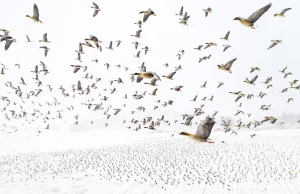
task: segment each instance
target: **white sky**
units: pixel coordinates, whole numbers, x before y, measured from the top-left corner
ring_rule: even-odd
[[[299,62],[297,41],[300,31],[295,25],[298,21],[297,13],[300,2],[296,0],[274,0],[272,6],[267,13],[259,19],[255,30],[243,26],[238,22],[232,19],[237,16],[247,17],[255,11],[269,3],[269,1],[242,1],[236,0],[195,2],[197,1],[159,0],[144,1],[134,0],[122,1],[118,0],[104,1],[95,1],[102,10],[94,19],[93,16],[92,1],[41,1],[23,1],[11,0],[5,2],[5,6],[0,6],[0,27],[9,30],[17,42],[12,44],[8,51],[4,51],[4,43],[0,43],[0,62],[8,67],[7,75],[0,77],[0,96],[8,96],[12,99],[16,99],[12,89],[10,95],[4,85],[5,81],[11,81],[16,87],[19,83],[22,76],[29,86],[20,86],[25,93],[38,87],[34,83],[32,70],[41,60],[46,64],[50,72],[47,76],[40,75],[43,92],[35,101],[42,103],[53,101],[53,97],[60,99],[61,105],[51,112],[64,109],[63,118],[69,118],[79,113],[81,119],[102,119],[102,112],[92,112],[81,106],[82,102],[92,98],[98,103],[104,94],[109,96],[109,101],[104,103],[106,107],[111,104],[113,108],[122,108],[123,104],[128,104],[117,116],[108,122],[122,123],[123,119],[140,118],[147,116],[157,117],[165,113],[166,119],[181,119],[180,115],[186,113],[192,113],[193,109],[204,103],[205,116],[218,110],[220,115],[233,116],[238,109],[261,118],[268,115],[279,115],[285,112],[299,113],[300,102],[299,98],[300,92],[296,90],[290,90],[285,94],[279,92],[284,88],[289,87],[289,82],[295,79],[299,79]],[[93,82],[82,79],[85,74],[80,71],[76,75],[72,73],[71,64],[80,64],[75,59],[77,55],[74,51],[78,48],[78,44],[91,35],[95,35],[102,41],[103,53],[98,50],[85,47],[81,65],[87,65],[89,74],[103,79],[97,85],[99,90],[93,90],[89,96],[76,97],[75,99],[63,98],[58,90],[50,94],[46,84],[51,84],[55,91],[62,84],[72,96],[71,84],[76,84],[78,80],[82,80],[82,86],[85,87]],[[144,85],[145,79],[139,84],[130,82],[130,74],[137,72],[144,61],[148,70],[157,72],[160,76],[169,74],[180,64],[183,70],[176,73],[173,81],[164,79],[158,83],[157,97],[147,95],[144,99],[138,101],[130,98],[135,90],[151,92],[155,87]],[[133,24],[143,17],[138,13],[149,8],[155,11],[156,17],[151,16],[142,27],[141,40],[131,37],[139,27]],[[240,90],[246,94],[252,93],[256,95],[263,90],[268,94],[262,99],[256,97],[251,100],[242,99],[243,104],[242,108],[237,107],[238,103],[234,102],[235,96],[229,95],[230,91],[236,92]],[[176,15],[182,5],[190,16],[188,27],[181,25]],[[32,15],[34,2],[38,4],[42,24],[34,23],[24,15]],[[232,74],[218,70],[217,65],[228,61],[238,57],[232,68]],[[157,99],[163,102],[171,99],[176,103],[171,106],[161,107],[156,111],[152,111]],[[219,46],[200,51],[192,49],[207,42],[215,42]],[[293,7],[286,14],[286,18],[274,18],[274,14],[287,7]],[[47,112],[47,107],[35,107],[26,99],[26,110],[31,113],[34,108]],[[147,111],[142,114],[127,115],[138,106],[145,106]],[[255,86],[248,85],[243,82],[246,77],[252,79],[257,73],[259,76]],[[143,50],[140,59],[133,57],[143,46],[148,46],[150,50],[145,57]],[[266,90],[266,85],[261,83],[267,78],[273,76],[273,88]],[[278,72],[288,65],[287,73],[292,71],[293,75],[283,80],[283,74]],[[51,44],[44,44],[38,42],[46,31]],[[283,42],[270,50],[267,50],[273,39],[283,40]],[[116,80],[119,76],[123,79],[125,85],[109,84],[109,80]],[[179,93],[169,90],[177,85],[184,85],[183,92]],[[263,104],[272,104],[271,110],[264,112],[258,109]],[[212,12],[206,19],[202,10],[208,7],[212,7]],[[39,47],[45,45],[51,49],[46,57]],[[198,63],[198,58],[212,54],[212,59]],[[113,96],[102,90],[106,88],[111,89],[116,87],[117,91]],[[71,105],[77,106],[76,111],[67,113],[65,107]],[[179,61],[176,56],[177,52],[183,48],[186,52]],[[111,40],[115,42],[113,51],[105,49]],[[259,66],[261,71],[250,74],[250,67]],[[220,39],[230,30],[229,42]],[[210,97],[215,96],[214,101],[200,101],[205,96]],[[140,44],[139,50],[135,50],[132,42],[137,40]],[[229,44],[233,47],[223,53],[223,44]],[[294,97],[294,102],[287,104],[287,97]],[[26,34],[28,34],[33,43],[26,43]],[[208,84],[206,89],[199,88],[206,80]],[[220,80],[225,83],[220,89],[216,88]],[[198,98],[197,103],[189,101],[197,94]],[[120,47],[116,48],[116,40],[122,40]],[[112,67],[107,71],[104,63],[109,63]],[[10,125],[18,125],[24,121],[15,121]],[[124,101],[123,96],[128,93],[129,100]],[[16,62],[22,66],[19,71],[15,66]],[[97,65],[91,60],[96,58],[100,61]],[[8,110],[13,109],[18,111],[17,107],[11,106]],[[237,118],[247,119],[245,115],[241,115]],[[1,117],[0,123],[8,123]],[[169,64],[169,68],[164,67],[165,62]],[[117,63],[121,65],[121,69],[116,68]],[[123,70],[125,66],[129,67],[128,71]],[[1,109],[4,104],[0,102]],[[69,119],[70,124],[74,121]],[[102,96],[98,97],[99,92]]]

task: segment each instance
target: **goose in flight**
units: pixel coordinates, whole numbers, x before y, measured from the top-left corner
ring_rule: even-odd
[[[25,42],[32,42],[27,34],[26,37],[27,41]]]
[[[172,80],[173,80],[173,76],[176,74],[176,70],[175,72],[171,72],[170,74],[166,76],[167,75],[163,75],[162,77]]]
[[[48,43],[50,43],[50,41],[48,41],[47,34],[46,32],[43,36],[43,40],[39,40],[39,42]]]
[[[238,58],[235,58],[229,61],[224,65],[217,65],[218,67],[218,69],[225,71],[229,71],[227,72],[232,73],[231,68],[233,64],[237,59]]]
[[[183,16],[183,7],[184,9],[183,5],[180,9],[179,13],[178,14],[174,14],[178,16]]]
[[[203,10],[205,13],[205,17],[207,17],[210,12],[211,14],[212,10],[209,6],[207,9],[203,9]]]
[[[255,29],[254,24],[263,14],[267,12],[272,5],[272,3],[269,3],[269,4],[263,7],[256,11],[250,16],[246,19],[241,17],[236,17],[232,20],[238,20],[241,24],[245,26],[250,27],[253,29]]]
[[[187,126],[188,126],[192,125],[191,124],[192,119],[193,121],[194,116],[188,116],[187,114],[187,118],[186,118],[184,123],[180,123]]]
[[[181,91],[181,88],[183,88],[183,86],[179,85],[178,84],[175,88],[171,88],[171,90],[177,91]]]
[[[255,83],[254,83],[258,77],[258,75],[255,76],[255,77],[250,80],[249,81],[247,77],[246,80],[244,82],[251,85],[255,85]]]
[[[292,9],[293,8],[287,8],[283,9],[280,13],[276,13],[275,12],[274,17],[285,17],[284,13],[285,15],[285,11],[286,12]]]
[[[184,135],[189,137],[195,140],[202,142],[215,143],[208,140],[209,135],[210,137],[211,131],[215,123],[215,122],[212,117],[207,116],[198,126],[197,129],[196,134],[190,134],[186,132],[181,132],[180,135]],[[188,122],[191,122],[191,118],[190,121]],[[189,116],[187,119],[188,120]]]
[[[156,78],[152,78],[151,82],[149,83],[145,82],[144,84],[147,84],[153,86],[157,86],[156,81],[158,80]]]
[[[143,18],[143,22],[145,23],[151,15],[156,16],[156,15],[152,9],[151,11],[150,7],[147,11],[141,11],[140,14],[144,14]]]
[[[204,45],[200,45],[196,48],[193,49],[201,51],[201,49],[203,46]]]
[[[155,130],[154,125],[154,121],[153,120],[147,128],[147,126],[143,127],[151,130]]]
[[[109,47],[105,47],[108,48],[106,49],[113,50],[112,45],[112,41],[110,41]]]
[[[224,37],[220,39],[227,40],[228,42],[229,39],[228,38],[230,34],[230,31],[228,31]]]
[[[257,70],[260,71],[260,68],[258,67],[252,67],[250,71],[250,73],[251,73]]]
[[[281,73],[285,73],[285,72],[287,68],[286,66],[284,69],[279,71]]]
[[[143,22],[139,20],[138,22],[134,23],[134,24],[138,25],[141,30],[142,23]]]
[[[79,55],[80,56],[80,54],[84,54],[83,50],[82,43],[79,43],[79,49],[74,51],[77,52]],[[79,57],[79,58],[80,58],[81,57]]]
[[[137,75],[143,78],[151,79],[152,78],[157,78],[155,79],[161,80],[159,76],[154,72],[148,71],[150,72],[145,72],[135,73],[132,75]]]
[[[135,35],[130,35],[136,38],[142,38],[140,37],[142,30],[137,30]]]
[[[35,22],[39,22],[42,23],[42,22],[39,18],[39,10],[36,4],[34,4],[33,11],[33,16],[26,15],[26,17],[28,17]]]
[[[271,40],[272,44],[267,48],[270,49],[277,45],[277,44],[282,42],[282,40]]]
[[[91,8],[95,9],[94,10],[94,12],[93,17],[94,17],[100,12],[98,11],[102,11],[101,10],[97,4],[93,2],[93,6]]]
[[[261,123],[263,123],[267,121],[270,121],[273,125],[277,120],[275,117],[271,116],[266,116],[264,120],[261,121]]]
[[[232,47],[229,45],[223,45],[224,47],[223,52],[225,52],[228,48]]]
[[[50,49],[48,47],[44,46],[40,47],[40,48],[44,49],[44,54],[46,58],[48,52]]]

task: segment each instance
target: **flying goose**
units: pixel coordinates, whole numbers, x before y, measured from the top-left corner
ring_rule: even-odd
[[[108,48],[106,49],[113,50],[112,45],[112,41],[110,41],[109,47],[105,47]]]
[[[28,17],[35,22],[39,22],[42,23],[42,22],[39,18],[39,10],[36,4],[34,2],[33,12],[33,16],[26,15],[26,17]]]
[[[143,127],[151,130],[155,130],[154,125],[154,121],[153,120],[147,128],[147,126]]]
[[[77,52],[79,55],[80,56],[80,54],[84,54],[83,50],[82,43],[79,43],[79,49],[74,51]],[[80,58],[81,57],[79,57],[79,58]]]
[[[205,44],[207,45],[203,48],[206,49],[212,46],[217,46],[217,44],[212,42],[209,42]]]
[[[143,78],[151,79],[152,78],[157,78],[155,79],[161,80],[159,76],[154,72],[148,71],[150,72],[145,72],[135,73],[132,75],[137,75]]]
[[[209,12],[210,14],[212,11],[212,10],[209,6],[207,9],[203,9],[203,10],[205,13],[205,17],[207,17]]]
[[[138,22],[134,23],[134,24],[138,25],[141,30],[142,21],[139,20]]]
[[[156,81],[158,80],[155,78],[153,78],[150,83],[145,82],[144,84],[147,84],[153,86],[157,86]]]
[[[49,42],[47,38],[47,34],[46,32],[43,36],[43,40],[39,40],[39,42],[48,43],[50,43],[50,40]]]
[[[252,67],[250,71],[250,73],[251,73],[257,70],[260,71],[260,68],[258,67]]]
[[[201,49],[203,46],[204,45],[200,45],[196,48],[193,49],[201,51]]]
[[[253,29],[255,29],[254,24],[262,15],[268,11],[272,4],[273,3],[269,3],[269,4],[263,7],[256,11],[250,16],[246,19],[241,17],[236,17],[232,20],[238,20],[241,24],[245,26],[250,27]]]
[[[224,37],[220,39],[227,40],[228,42],[229,39],[228,38],[230,34],[230,31],[228,31]]]
[[[94,9],[94,12],[93,17],[94,17],[98,14],[99,10],[100,12],[101,10],[97,4],[93,2],[93,5],[94,6],[90,7]]]
[[[228,48],[232,47],[229,45],[223,45],[224,47],[223,52],[225,52]]]
[[[283,9],[280,13],[276,13],[275,12],[274,17],[285,17],[285,15],[284,15],[286,11],[288,11],[292,9],[293,8],[287,8]]]
[[[222,82],[218,82],[218,84],[217,88],[221,87],[221,86],[225,84]]]
[[[180,85],[176,85],[178,86],[175,86],[175,88],[171,88],[171,90],[178,91],[180,91],[181,87],[182,88],[184,87]]]
[[[198,125],[197,130],[195,135],[187,133],[188,132],[181,132],[180,135],[184,135],[189,137],[193,139],[198,141],[203,142],[214,143],[208,140],[209,135],[210,137],[211,131],[215,123],[215,121],[210,117],[208,116]],[[188,116],[187,121],[189,118],[189,122],[191,122],[192,118]]]
[[[191,122],[194,117],[195,116],[188,116],[187,114],[187,118],[186,118],[184,123],[180,123],[187,126],[189,126],[191,125]]]
[[[285,71],[287,68],[286,66],[284,69],[279,71],[281,73],[285,73]]]
[[[179,14],[176,14],[174,15],[181,16],[183,15],[183,7],[184,9],[183,5],[180,9]]]
[[[148,46],[144,46],[146,47],[141,49],[145,50],[145,56],[147,53],[150,49],[149,50]]]
[[[142,38],[140,37],[142,30],[137,30],[135,35],[130,35],[136,38]],[[136,45],[136,47],[137,47],[137,46]]]
[[[201,84],[201,88],[206,88],[207,81],[206,80],[202,86]]]
[[[44,46],[40,47],[40,48],[44,49],[44,54],[46,58],[48,52],[50,49],[48,47]]]
[[[173,80],[173,76],[176,74],[176,70],[175,72],[172,72],[168,75],[163,75],[162,77],[172,80]]]
[[[157,93],[158,88],[155,88],[151,94],[150,92],[150,95],[155,96],[156,96],[156,91]]]
[[[155,16],[157,15],[153,12],[154,11],[149,8],[147,11],[141,11],[140,14],[144,14],[143,18],[143,22],[145,23],[151,15]]]
[[[270,49],[277,45],[277,44],[282,42],[282,40],[271,40],[272,44],[267,48]]]
[[[26,37],[27,41],[25,42],[32,42],[27,34]]]
[[[232,65],[237,59],[238,58],[235,58],[229,61],[224,65],[217,65],[218,67],[218,69],[225,71],[229,71],[227,72],[232,73],[231,69]]]
[[[251,85],[255,85],[255,83],[254,83],[258,77],[258,75],[255,76],[255,77],[250,80],[249,81],[247,77],[246,80],[243,82],[250,84]]]
[[[117,42],[117,47],[119,47],[122,41],[120,40],[115,41]]]

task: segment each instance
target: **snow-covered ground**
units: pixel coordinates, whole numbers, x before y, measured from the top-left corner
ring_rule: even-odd
[[[300,193],[300,129],[290,130],[238,131],[238,135],[232,135],[219,131],[214,131],[210,138],[216,142],[213,144],[199,143],[173,133],[161,133],[145,131],[135,132],[121,132],[117,130],[95,130],[86,132],[68,133],[46,132],[39,135],[28,133],[24,134],[20,133],[9,134],[0,132],[0,194],[53,193],[70,193],[74,194],[95,193],[213,193]],[[257,134],[253,138],[249,136],[253,134]]]

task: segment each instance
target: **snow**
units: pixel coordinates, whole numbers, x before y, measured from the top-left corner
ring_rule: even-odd
[[[1,131],[0,168],[0,193],[8,194],[15,193],[70,193],[74,194],[85,193],[230,193],[300,193],[300,129],[285,130],[237,131],[238,135],[226,134],[222,131],[213,131],[210,138],[216,143],[210,144],[196,142],[184,136],[180,136],[175,133],[158,133],[154,131],[127,131],[121,132],[117,130],[98,129],[98,130],[67,133],[48,132],[42,133],[38,136],[26,132],[26,136],[20,133],[7,134]],[[257,135],[251,139],[252,133]]]

